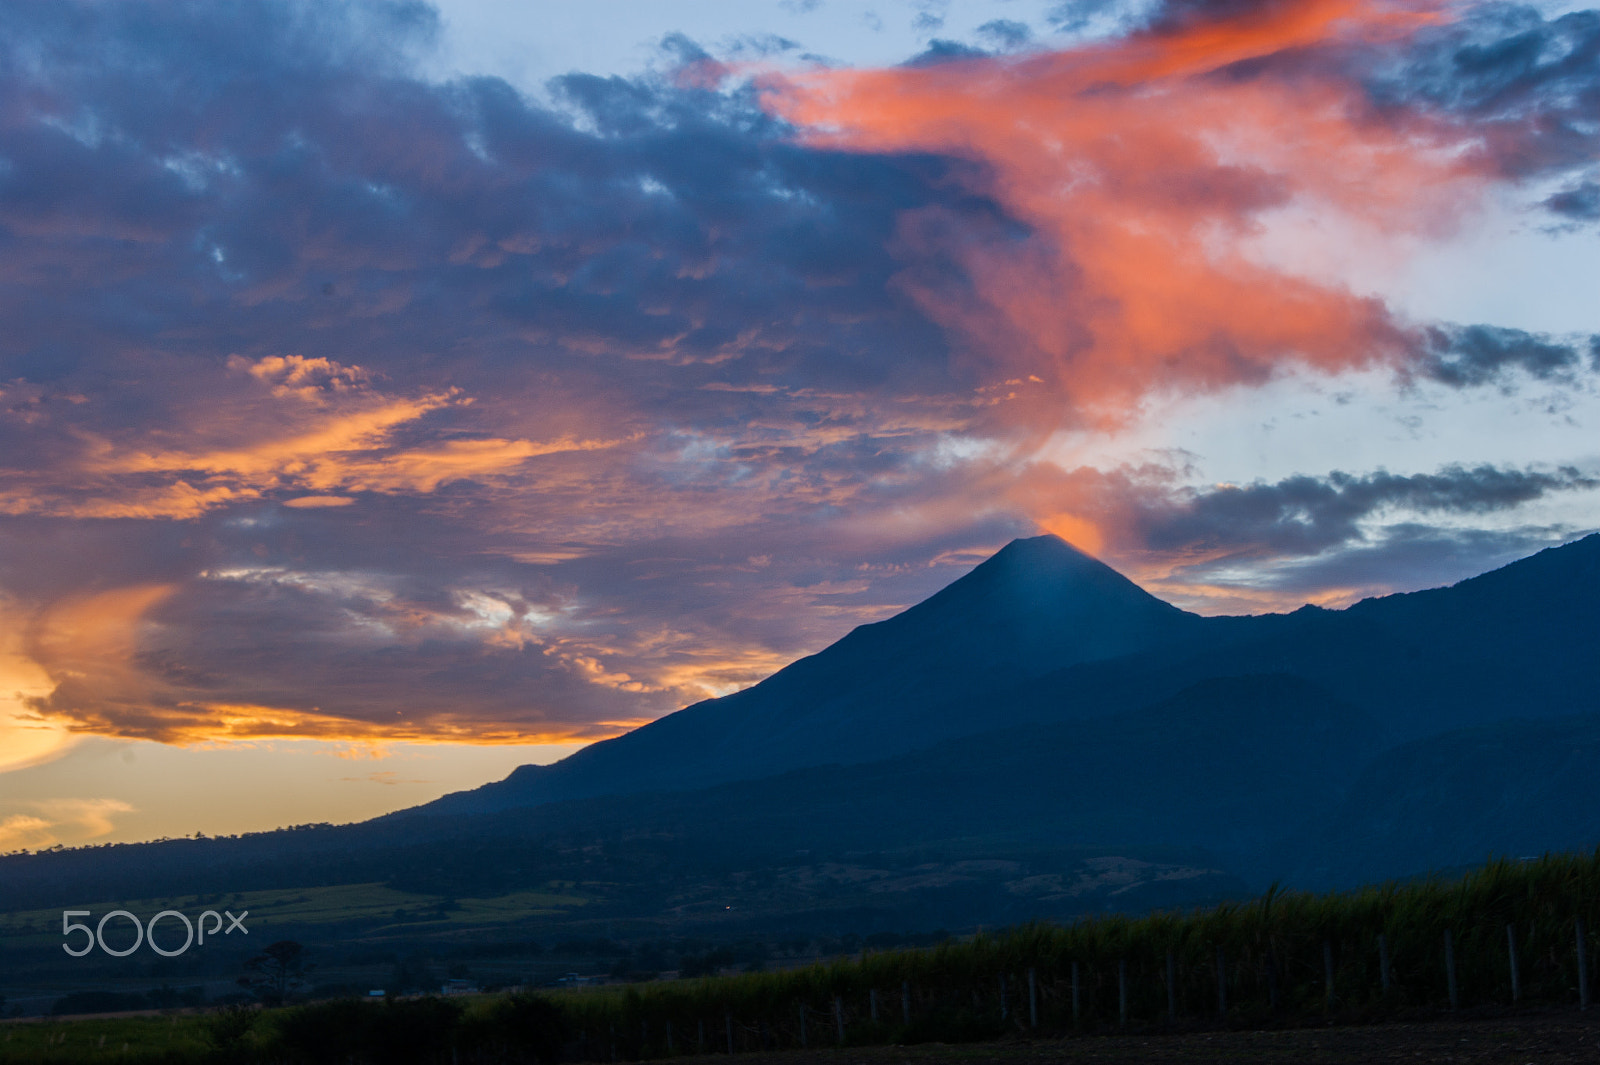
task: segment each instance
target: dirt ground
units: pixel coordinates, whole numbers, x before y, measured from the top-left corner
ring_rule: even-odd
[[[1262,1031],[1205,1032],[1186,1034],[1108,1036],[963,1045],[924,1045],[738,1055],[746,1065],[1071,1065],[1179,1065],[1223,1063],[1230,1065],[1337,1065],[1461,1063],[1465,1065],[1600,1064],[1600,1009],[1584,1013],[1563,1013],[1510,1018],[1433,1021],[1420,1023]]]

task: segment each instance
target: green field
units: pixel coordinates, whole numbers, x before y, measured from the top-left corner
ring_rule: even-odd
[[[163,910],[177,910],[195,920],[204,909],[249,914],[244,923],[252,935],[263,932],[270,937],[272,928],[360,924],[380,931],[387,926],[427,921],[446,926],[500,925],[531,917],[554,916],[586,905],[587,897],[570,892],[519,892],[491,898],[451,898],[398,891],[378,882],[333,886],[81,903],[62,907],[0,914],[0,935],[14,945],[36,946],[62,942],[62,910],[89,910],[93,920],[115,909],[129,910],[144,920]]]
[[[0,1061],[217,1060],[443,1062],[465,1051],[485,1055],[497,1046],[514,1061],[551,1056],[605,1061],[847,1045],[977,1042],[1007,1037],[1373,1022],[1476,1010],[1505,1015],[1585,1004],[1594,996],[1595,949],[1589,930],[1600,924],[1600,854],[1492,863],[1468,876],[1324,895],[1271,892],[1257,900],[1182,913],[1095,917],[1064,926],[1037,924],[921,950],[884,951],[783,971],[469,999],[332,1000],[272,1011],[9,1024]],[[333,888],[315,904],[308,893],[278,900],[309,913],[372,912],[397,896]],[[534,895],[503,903],[509,912],[580,897]],[[249,1031],[225,1031],[234,1022],[248,1023]]]

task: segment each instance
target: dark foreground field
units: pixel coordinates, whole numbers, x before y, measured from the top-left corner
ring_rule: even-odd
[[[1600,1012],[1551,1011],[1489,1018],[1453,1019],[1356,1026],[1138,1034],[1044,1039],[1011,1038],[991,1042],[755,1052],[737,1054],[741,1065],[1132,1065],[1357,1065],[1458,1063],[1462,1065],[1558,1065],[1600,1062]],[[193,1062],[223,1063],[237,1060],[226,1052],[208,1048],[195,1029],[199,1015],[181,1015],[8,1022],[0,1025],[0,1063]],[[664,1058],[685,1065],[716,1065],[730,1056],[721,1054]]]
[[[1374,1063],[1513,1065],[1600,1062],[1600,1012],[1526,1015],[1513,1018],[1260,1031],[1217,1031],[1186,1034],[1114,1036],[954,1045],[937,1044],[816,1051],[788,1051],[740,1055],[745,1065],[1041,1065],[1057,1063],[1208,1065],[1213,1062],[1234,1065],[1368,1065]]]

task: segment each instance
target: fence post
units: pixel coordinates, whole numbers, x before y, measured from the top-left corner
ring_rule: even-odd
[[[1446,928],[1444,935],[1445,964],[1447,971],[1447,981],[1450,1009],[1455,1011],[1459,1005],[1459,1001],[1452,931]]]
[[[1514,925],[1508,924],[1506,928],[1512,997],[1513,1004],[1520,1002],[1520,979]]]
[[[1586,1010],[1589,1004],[1588,966],[1586,936],[1582,918],[1577,918],[1575,929],[1578,968],[1580,1003],[1580,1008]]]
[[[911,994],[909,981],[902,981],[901,997],[903,1025],[909,1027],[911,1020]]]
[[[1176,1022],[1177,1018],[1176,964],[1174,951],[1168,950],[1166,956],[1166,985],[1168,1004],[1168,1017],[1169,1023]]]
[[[1119,990],[1119,1024],[1124,1027],[1127,1025],[1128,1017],[1127,970],[1126,959],[1120,959],[1118,968]]]
[[[1216,951],[1217,985],[1217,997],[1219,1018],[1226,1019],[1227,1014],[1227,1000],[1226,996],[1227,974],[1224,948],[1218,947]]]
[[[730,1010],[725,1013],[725,1025],[728,1048],[729,1055],[735,1054],[733,1023]]]
[[[697,1021],[697,1053],[704,1055],[706,1046],[705,1025],[703,1017]]]
[[[1000,1010],[1000,1017],[1003,1023],[1009,1016],[1006,976],[1003,971],[999,976]]]
[[[1037,1008],[1036,973],[1034,968],[1027,969],[1029,1005],[1029,1028],[1037,1028],[1038,1023]]]
[[[665,1022],[665,1037],[668,1056],[674,1056],[675,1052],[673,1023],[670,1019]]]
[[[808,1046],[807,1021],[807,1006],[802,1002],[799,1007],[799,1036],[800,1044],[803,1049]]]
[[[1071,965],[1071,977],[1072,1011],[1074,1026],[1079,1025],[1081,1018],[1079,962],[1073,961]]]
[[[614,1024],[608,1023],[609,1059],[613,1062],[617,1061],[615,1028]]]
[[[1265,959],[1268,983],[1269,1001],[1269,1007],[1273,1012],[1277,1011],[1280,1001],[1280,996],[1278,980],[1278,969],[1275,958],[1274,953],[1269,949]]]
[[[1391,963],[1386,934],[1378,933],[1378,944],[1380,959],[1380,979],[1382,992],[1387,995],[1392,987]]]
[[[639,1057],[642,1061],[646,1056],[649,1042],[648,1024],[647,1020],[641,1019],[641,1037]]]
[[[1323,943],[1323,952],[1325,976],[1325,1008],[1329,1011],[1333,1010],[1335,1003],[1335,986],[1333,953],[1331,941],[1325,939]]]
[[[874,988],[869,990],[869,1014],[871,1022],[875,1024],[878,1020],[878,997],[877,990]]]
[[[836,995],[834,1001],[834,1009],[837,1031],[838,1042],[843,1045],[845,1041],[845,1026],[842,1002],[842,997]]]

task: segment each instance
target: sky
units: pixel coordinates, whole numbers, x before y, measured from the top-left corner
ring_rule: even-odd
[[[0,11],[0,750],[0,851],[366,818],[488,781],[742,686],[933,593],[1014,538],[1053,531],[1177,605],[1208,614],[1276,611],[1448,584],[1600,528],[1600,13],[1577,5],[1316,0],[689,1],[160,3],[9,5]]]

